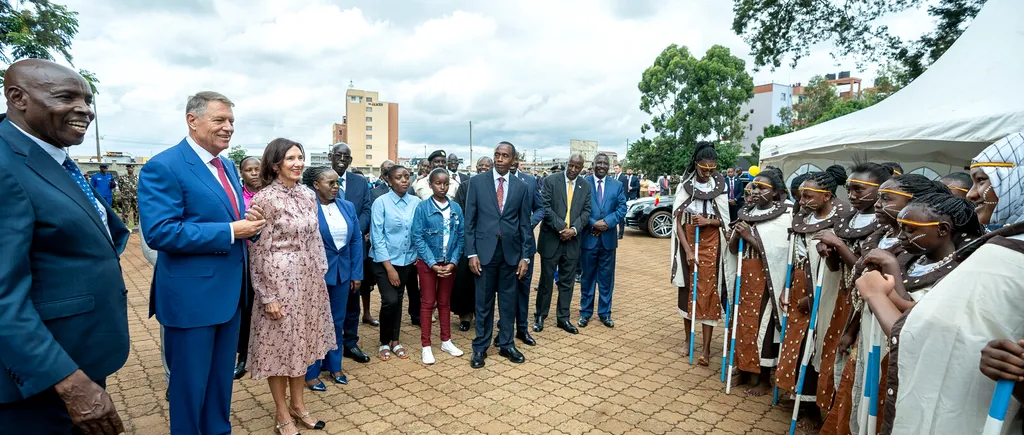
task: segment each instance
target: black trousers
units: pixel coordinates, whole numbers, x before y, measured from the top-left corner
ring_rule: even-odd
[[[517,282],[516,275],[517,265],[509,265],[505,260],[499,238],[492,260],[487,264],[481,266],[481,275],[475,278],[476,287],[475,308],[475,324],[476,336],[473,341],[473,352],[485,352],[491,344],[494,324],[494,305],[497,298],[499,317],[499,325],[498,344],[499,348],[504,349],[512,346],[513,334],[513,328],[516,306],[516,294]]]
[[[0,404],[0,433],[28,433],[42,435],[55,435],[82,434],[82,431],[73,425],[64,402],[52,387],[40,393],[26,399],[17,402]],[[105,389],[105,379],[93,380]]]
[[[467,257],[463,257],[459,262],[457,266],[455,282],[453,288],[451,300],[452,310],[456,315],[462,316],[474,314],[475,310],[475,279],[476,275],[469,270]]]
[[[579,260],[579,252],[575,253],[577,258],[570,258],[567,245],[561,242],[552,257],[541,257],[541,272],[537,291],[535,316],[546,318],[549,314],[553,290],[554,274],[556,266],[559,274],[558,287],[558,296],[556,310],[556,319],[561,322],[569,321],[573,289]]]
[[[250,284],[249,291],[245,292],[246,302],[241,308],[241,321],[239,333],[239,339],[237,347],[238,361],[247,361],[249,343],[251,326],[252,308],[254,300],[254,296],[255,292]]]
[[[408,266],[407,269],[406,275],[403,280],[405,284],[409,302],[408,309],[408,313],[414,324],[418,325],[420,316],[421,293],[418,278],[418,274],[414,263]]]
[[[405,288],[411,271],[416,269],[410,265],[402,266],[393,266],[398,274],[400,285],[396,287],[390,283],[386,269],[382,263],[373,263],[373,268],[382,302],[379,318],[380,326],[380,344],[384,345],[399,340],[402,315],[401,310]]]

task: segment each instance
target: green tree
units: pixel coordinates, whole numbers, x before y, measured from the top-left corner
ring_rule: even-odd
[[[793,109],[795,113],[794,125],[797,129],[812,125],[826,112],[830,110],[840,99],[835,86],[822,76],[818,75],[811,78],[808,84],[804,89],[801,102],[795,105]]]
[[[938,4],[928,7],[928,12],[936,21],[936,28],[913,42],[906,42],[890,34],[888,27],[880,23],[881,19],[896,13],[921,6],[927,0],[853,0],[831,1],[793,0],[734,0],[734,13],[733,30],[750,45],[756,68],[767,66],[772,69],[780,67],[784,58],[790,58],[790,65],[795,67],[800,59],[810,54],[812,47],[825,43],[832,43],[832,53],[844,53],[854,58],[860,67],[864,62],[881,63],[891,60],[903,66],[906,73],[899,82],[904,85],[918,76],[933,62],[940,57],[959,36],[987,0],[939,0]]]
[[[247,156],[247,152],[242,145],[235,145],[231,147],[229,152],[228,157],[240,170],[241,168],[241,163]]]
[[[66,6],[56,4],[48,0],[20,0],[15,7],[10,0],[0,0],[0,61],[6,64],[25,58],[36,58],[54,60],[54,53],[58,54],[69,63],[73,65],[73,58],[70,52],[72,41],[78,30],[77,12],[68,10]],[[92,74],[87,71],[81,71],[82,75],[91,79],[90,83],[98,82]],[[6,69],[2,68],[0,72],[0,83]]]
[[[741,106],[753,96],[753,80],[745,70],[745,61],[731,54],[730,49],[720,46],[712,46],[700,60],[693,56],[687,47],[671,44],[656,58],[654,64],[645,70],[638,85],[641,95],[640,109],[652,116],[651,121],[641,126],[641,133],[654,132],[655,138],[642,139],[633,144],[627,152],[627,158],[634,167],[652,174],[678,174],[682,172],[697,141],[703,139],[727,142],[720,149],[721,156],[732,161],[723,160],[720,164],[735,163],[735,156],[729,157],[735,150],[734,138],[742,136],[742,127],[745,123],[746,115],[741,115]]]

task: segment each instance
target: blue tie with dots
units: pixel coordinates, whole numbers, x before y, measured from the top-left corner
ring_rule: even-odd
[[[95,196],[77,165],[67,156],[62,165],[66,171],[79,186],[88,198],[90,202],[101,218],[104,214],[104,213],[97,201]]]

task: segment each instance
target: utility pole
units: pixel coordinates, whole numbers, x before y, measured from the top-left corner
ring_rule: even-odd
[[[469,121],[469,141],[470,153],[469,164],[471,168],[475,168],[475,161],[473,158],[473,150],[472,127],[472,121]]]
[[[94,118],[93,123],[95,127],[96,153],[97,158],[97,162],[102,162],[100,143],[100,136],[99,131],[98,120],[97,105],[95,99],[93,102]]]

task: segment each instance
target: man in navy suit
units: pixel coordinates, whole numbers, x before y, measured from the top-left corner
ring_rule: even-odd
[[[494,321],[494,303],[497,295],[500,320],[498,342],[499,354],[514,363],[524,363],[526,358],[514,347],[512,334],[515,315],[517,283],[527,272],[532,254],[533,236],[530,224],[531,201],[526,184],[509,173],[516,156],[515,147],[509,142],[500,142],[494,152],[494,169],[472,177],[466,199],[465,224],[466,249],[470,271],[476,275],[476,298],[475,321],[476,337],[473,342],[472,368],[482,368],[491,339]]]
[[[172,375],[169,384],[171,434],[228,434],[231,430],[229,418],[234,367],[242,308],[246,309],[248,262],[246,239],[255,237],[265,224],[261,211],[255,207],[246,211],[236,167],[230,160],[219,155],[227,149],[234,130],[233,103],[220,93],[206,91],[189,97],[186,107],[187,136],[177,145],[154,156],[140,171],[138,190],[140,216],[147,244],[159,253],[151,288],[150,311],[165,328],[165,352]]]
[[[624,190],[626,190],[626,195],[627,201],[631,199],[630,193],[628,188],[629,184],[629,176],[621,170],[621,165],[616,165],[616,174],[615,179],[622,185]],[[618,228],[618,239],[622,239],[624,234],[624,230],[626,225],[624,220],[619,223]]]
[[[531,246],[530,262],[529,267],[525,275],[519,279],[517,285],[515,319],[516,333],[515,337],[529,346],[535,346],[536,342],[529,333],[529,300],[533,271],[533,261],[537,247],[534,242]],[[541,205],[540,192],[538,188],[538,183],[535,177],[519,169],[521,159],[518,155],[509,170],[513,176],[520,179],[526,184],[531,204],[530,208],[532,212],[530,222],[532,232],[545,216]]]
[[[611,177],[607,177],[610,161],[606,154],[601,153],[596,156],[593,164],[594,174],[586,178],[592,187],[590,219],[581,241],[581,262],[583,274],[581,282],[581,294],[579,326],[586,327],[594,312],[594,303],[595,283],[599,289],[598,317],[606,327],[615,327],[611,317],[611,306],[614,281],[616,250],[618,241],[614,228],[624,219],[626,211],[626,195],[621,183]]]
[[[734,222],[737,217],[739,209],[743,207],[744,201],[744,180],[740,176],[743,171],[728,167],[725,180],[726,186],[726,191],[728,195],[730,217]]]
[[[6,71],[4,90],[8,112],[0,117],[0,165],[5,172],[0,181],[0,305],[0,432],[44,434],[66,433],[119,434],[125,430],[105,387],[105,379],[124,365],[129,352],[126,290],[118,260],[130,235],[125,225],[87,182],[77,165],[67,156],[68,147],[82,143],[88,126],[94,118],[90,87],[84,79],[72,70],[49,61],[33,59],[16,62]]]
[[[348,171],[352,159],[351,148],[343,142],[335,143],[328,154],[332,167],[339,175],[339,185],[344,199],[350,202],[355,206],[358,217],[359,225],[364,242],[364,260],[368,257],[369,235],[371,202],[369,186],[364,177]],[[344,355],[360,363],[367,363],[371,358],[358,347],[358,329],[361,310],[360,303],[361,299],[357,297],[350,297],[347,301],[347,310],[344,323]]]

